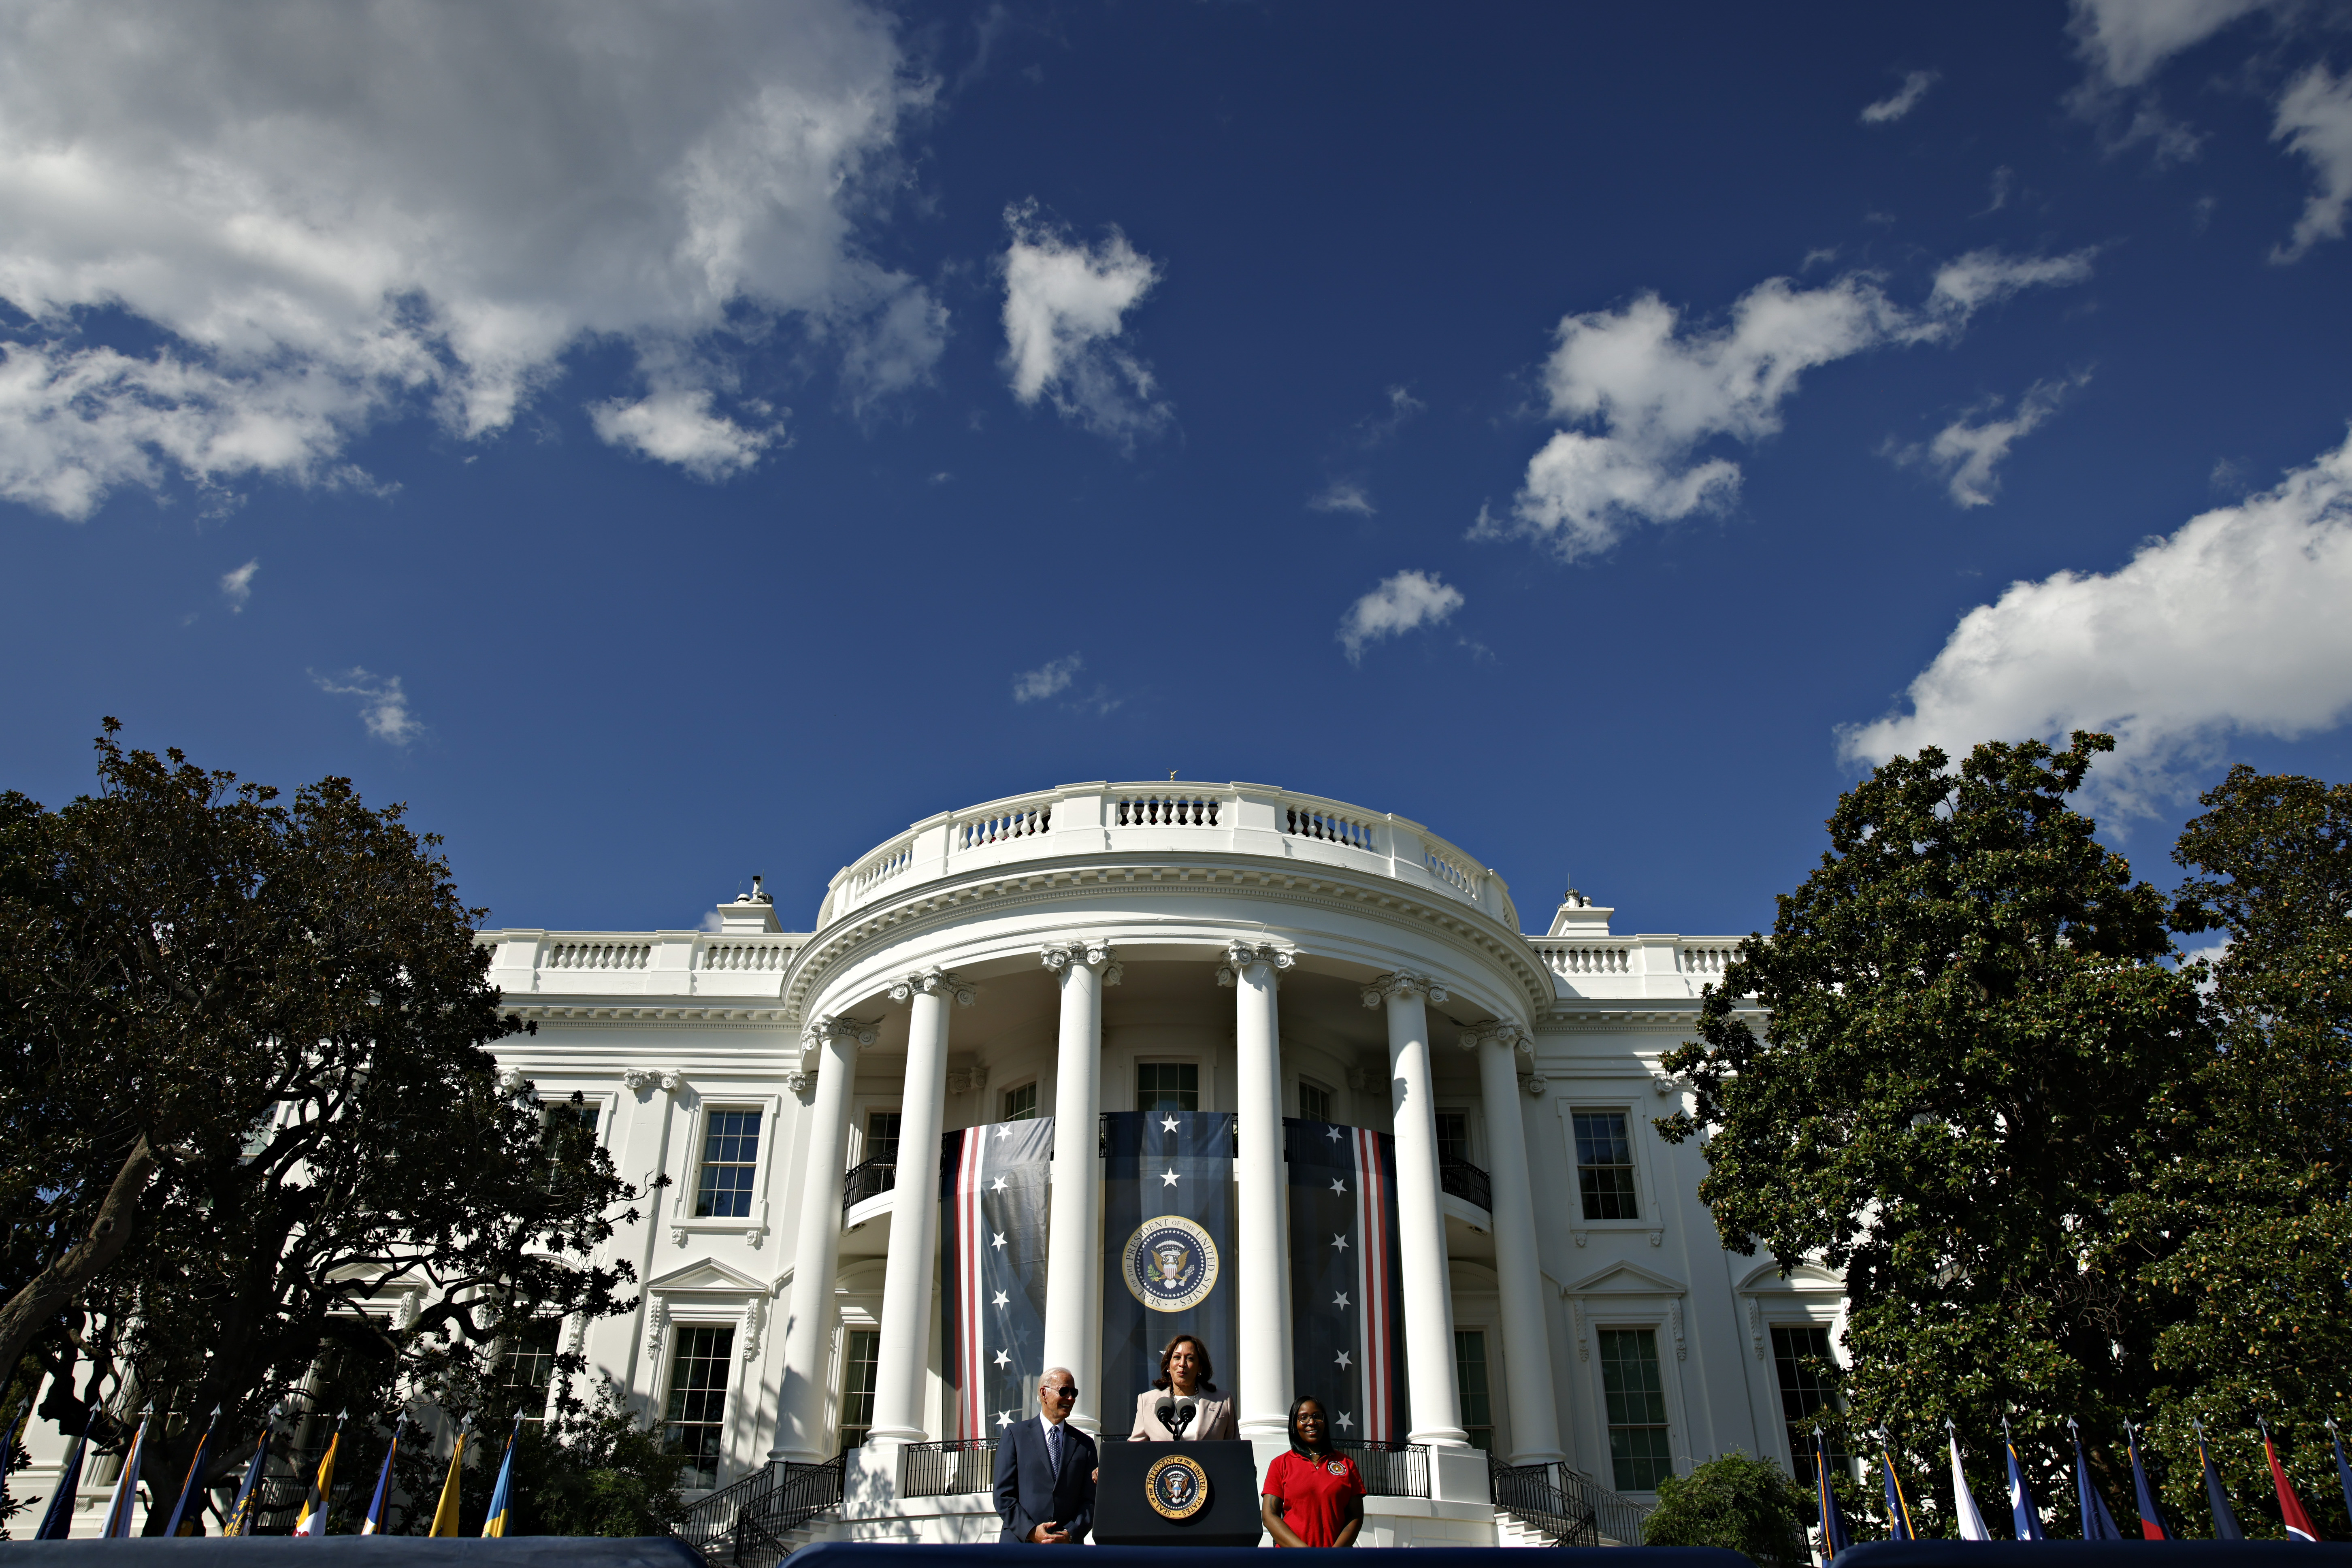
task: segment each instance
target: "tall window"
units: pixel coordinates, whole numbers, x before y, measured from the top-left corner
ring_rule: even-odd
[[[1793,1472],[1801,1481],[1811,1476],[1815,1444],[1812,1429],[1812,1415],[1832,1403],[1824,1372],[1832,1363],[1828,1327],[1817,1325],[1774,1325],[1771,1330],[1772,1345]]]
[[[1302,1119],[1328,1122],[1333,1121],[1333,1090],[1302,1079],[1298,1086],[1299,1113]]]
[[[725,1325],[681,1325],[677,1329],[666,1415],[666,1442],[681,1462],[678,1486],[688,1489],[715,1489],[723,1440],[724,1408],[733,1348],[734,1329]]]
[[[1615,1487],[1620,1491],[1654,1491],[1659,1479],[1673,1473],[1665,1405],[1654,1330],[1599,1330],[1599,1350]]]
[[[877,1111],[869,1114],[865,1153],[866,1160],[896,1163],[901,1116],[899,1111]]]
[[[533,1320],[509,1344],[499,1373],[499,1385],[512,1407],[534,1423],[543,1420],[556,1355],[562,1321],[554,1319]]]
[[[845,1368],[842,1404],[841,1445],[844,1450],[863,1446],[872,1424],[878,1357],[878,1330],[852,1329],[845,1331]]]
[[[1034,1082],[1010,1089],[1003,1092],[1002,1120],[1007,1121],[1035,1119],[1038,1112],[1038,1084]]]
[[[1434,1114],[1438,1154],[1441,1163],[1470,1163],[1469,1121],[1467,1112],[1441,1110]]]
[[[1460,1398],[1460,1415],[1471,1445],[1482,1450],[1492,1450],[1493,1432],[1486,1342],[1483,1331],[1455,1331],[1457,1384]]]
[[[582,1103],[558,1103],[542,1107],[541,1149],[547,1164],[546,1184],[553,1187],[562,1162],[568,1157],[577,1158],[582,1152],[581,1143],[593,1147],[601,1108]]]
[[[1137,1068],[1137,1110],[1147,1112],[1162,1110],[1199,1110],[1199,1068],[1195,1063],[1140,1063]]]
[[[750,1215],[761,1112],[757,1110],[712,1110],[708,1116],[694,1214],[698,1217],[741,1217]]]
[[[1588,1220],[1638,1219],[1631,1141],[1628,1134],[1626,1113],[1621,1110],[1579,1110],[1572,1111],[1583,1217]]]

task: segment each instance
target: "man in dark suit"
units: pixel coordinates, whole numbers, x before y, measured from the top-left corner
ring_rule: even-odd
[[[1086,1433],[1066,1423],[1077,1394],[1073,1376],[1066,1368],[1047,1369],[1037,1388],[1041,1415],[1003,1429],[996,1449],[993,1496],[1003,1526],[1000,1543],[1081,1544],[1091,1527],[1097,1456],[1095,1443]]]

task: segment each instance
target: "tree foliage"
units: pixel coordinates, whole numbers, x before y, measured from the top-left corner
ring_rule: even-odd
[[[1718,1547],[1745,1553],[1764,1568],[1801,1568],[1811,1560],[1802,1518],[1807,1505],[1787,1474],[1774,1464],[1735,1452],[1699,1464],[1686,1476],[1663,1477],[1658,1485],[1658,1506],[1643,1520],[1643,1544],[1649,1546]]]

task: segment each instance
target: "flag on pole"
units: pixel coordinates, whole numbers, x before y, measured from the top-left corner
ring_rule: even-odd
[[[2321,1538],[2308,1511],[2294,1490],[2279,1459],[2265,1421],[2258,1418],[2260,1427],[2284,1524],[2291,1540],[2316,1543]]]
[[[18,1410],[12,1413],[6,1426],[5,1440],[0,1440],[0,1479],[14,1471],[14,1457],[33,1414],[33,1401],[28,1397]]]
[[[205,1457],[218,1430],[222,1415],[221,1406],[215,1405],[207,1426],[200,1439],[186,1473],[180,1494],[167,1522],[164,1534],[168,1538],[177,1536],[184,1522],[188,1519],[191,1504],[200,1496],[202,1477]]]
[[[1882,1445],[1882,1477],[1885,1492],[1889,1540],[1909,1541],[1916,1538],[1909,1519],[1906,1501],[1902,1495],[1888,1434],[1882,1428],[1875,1434]]]
[[[2204,1483],[2213,1523],[2213,1540],[2243,1540],[2244,1536],[2231,1503],[2225,1488],[2212,1462],[2200,1422],[2192,1421],[2191,1425],[2198,1440]]]
[[[381,1468],[379,1479],[360,1533],[367,1536],[382,1532],[384,1527],[390,1486],[394,1474],[394,1463],[397,1454],[404,1417],[396,1415],[394,1433]]]
[[[2145,1469],[2137,1440],[2137,1429],[2126,1422],[2126,1428],[2132,1466],[2137,1502],[2144,1540],[2165,1540],[2173,1538],[2160,1509],[2155,1490]]]
[[[1832,1485],[1829,1458],[1822,1428],[1817,1423],[1814,1428],[1816,1442],[1817,1498],[1822,1540],[1822,1555],[1824,1565],[1851,1544],[1851,1534]]]
[[[2347,1464],[2345,1450],[2335,1422],[2331,1417],[2325,1425],[2330,1435],[2339,1478],[2339,1485],[2345,1500],[2347,1515],[2352,1515],[2352,1464]]]
[[[142,1413],[102,1518],[100,1539],[128,1539],[133,1535],[132,1516],[137,1501],[140,1471],[143,1459],[144,1442],[154,1414],[151,1404]]]
[[[2067,1424],[2073,1439],[2076,1484],[2084,1540],[2122,1540],[2120,1532],[2104,1500],[2092,1482],[2076,1421],[2070,1416]]]
[[[251,1531],[257,1485],[266,1469],[273,1430],[271,1420],[266,1420],[247,1470],[222,1531],[224,1537],[246,1535]],[[272,1420],[282,1413],[282,1406],[274,1405],[269,1413]]]
[[[435,1537],[460,1535],[460,1484],[463,1458],[473,1422],[469,1415],[463,1421],[456,1439],[442,1492],[429,1533]]]
[[[74,1498],[79,1489],[87,1439],[87,1416],[84,1432],[76,1437],[61,1473],[59,1482],[35,1537],[38,1540],[65,1540],[70,1536]]]
[[[1947,1422],[1957,1518],[1962,1539],[1981,1542],[1991,1539],[1967,1480],[1958,1443],[1955,1425],[1948,1417]]]
[[[511,1498],[512,1465],[517,1443],[524,1417],[519,1412],[516,1416],[494,1488],[484,1526],[480,1533],[483,1538],[502,1538],[506,1533]]]
[[[2016,1540],[2021,1541],[2044,1541],[2046,1535],[2036,1504],[2025,1478],[2005,1416],[2002,1423],[2007,1458],[2009,1489]]]
[[[328,1532],[327,1514],[331,1496],[333,1474],[343,1426],[348,1418],[348,1410],[339,1414],[337,1424],[320,1464],[312,1486],[307,1495],[291,1533],[295,1536],[322,1536]]]

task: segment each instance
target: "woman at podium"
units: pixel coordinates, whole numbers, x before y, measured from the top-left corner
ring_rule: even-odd
[[[1231,1398],[1216,1393],[1208,1350],[1196,1336],[1181,1332],[1171,1340],[1160,1357],[1160,1374],[1151,1386],[1139,1394],[1129,1441],[1171,1441],[1178,1437],[1161,1419],[1158,1410],[1162,1400],[1193,1403],[1196,1408],[1192,1419],[1181,1426],[1181,1436],[1184,1440],[1222,1440],[1237,1438],[1238,1433]]]
[[[1352,1459],[1336,1453],[1329,1443],[1328,1417],[1319,1401],[1309,1395],[1297,1399],[1289,1414],[1290,1451],[1277,1456],[1267,1468],[1262,1487],[1261,1520],[1278,1547],[1352,1547],[1361,1526],[1365,1484]]]

